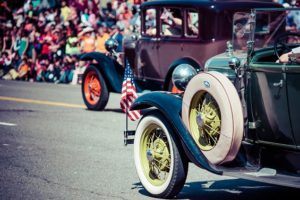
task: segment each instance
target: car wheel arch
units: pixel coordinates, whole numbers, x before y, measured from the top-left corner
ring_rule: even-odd
[[[118,65],[118,63],[114,62],[114,60],[106,55],[102,53],[96,52],[90,52],[92,53],[83,54],[80,58],[81,60],[86,61],[91,61],[96,60],[97,62],[98,63],[93,63],[88,66],[92,65],[98,69],[102,75],[108,88],[109,92],[113,91],[116,92],[121,92],[121,85],[122,78],[115,69],[109,69],[111,65]],[[120,84],[119,84],[115,82],[118,78],[120,83]],[[120,67],[122,66],[117,66]],[[108,77],[111,76],[113,77]]]

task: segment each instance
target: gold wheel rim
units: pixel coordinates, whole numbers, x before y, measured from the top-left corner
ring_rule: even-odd
[[[171,163],[171,159],[170,148],[169,143],[167,137],[162,128],[155,124],[150,124],[144,131],[141,138],[140,153],[141,163],[143,171],[147,179],[152,185],[157,186],[161,186],[166,182],[169,175]]]
[[[200,149],[206,151],[212,150],[215,147],[219,140],[221,127],[221,116],[219,107],[216,101],[213,96],[208,93],[204,91],[200,91],[195,94],[191,101],[189,118],[190,130],[193,137]]]

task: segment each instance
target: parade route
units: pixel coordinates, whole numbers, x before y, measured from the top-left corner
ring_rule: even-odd
[[[151,199],[141,184],[136,173],[133,158],[133,145],[123,146],[123,131],[125,127],[125,115],[119,107],[120,94],[112,93],[107,106],[105,110],[101,112],[87,111],[81,98],[81,87],[77,85],[66,85],[12,81],[0,81],[0,199],[131,199]],[[299,198],[300,192],[294,189],[226,177],[217,176],[206,172],[191,164],[189,168],[189,172],[185,187],[177,198],[182,199],[216,199],[220,200],[245,199],[269,199],[273,196],[278,199],[294,196]],[[138,122],[130,123],[129,129],[134,129]]]

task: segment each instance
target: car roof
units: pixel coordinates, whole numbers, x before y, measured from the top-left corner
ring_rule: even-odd
[[[149,1],[142,4],[142,10],[144,7],[159,6],[175,6],[198,7],[210,9],[213,8],[216,10],[234,9],[257,8],[279,8],[283,6],[279,4],[271,2],[265,2],[254,0],[248,0],[244,1],[238,0],[184,0],[151,0],[153,1]]]

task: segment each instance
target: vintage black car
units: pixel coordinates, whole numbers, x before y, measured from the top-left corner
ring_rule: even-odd
[[[175,94],[168,92],[152,92],[139,97],[132,106],[131,110],[144,109],[148,110],[137,126],[134,139],[134,156],[136,169],[141,182],[145,189],[152,195],[156,197],[169,198],[175,196],[182,188],[186,179],[189,161],[193,163],[199,167],[215,174],[231,176],[285,186],[300,188],[300,125],[298,121],[300,117],[300,54],[293,51],[300,46],[300,37],[299,24],[285,24],[290,20],[290,16],[295,14],[294,21],[299,20],[299,9],[254,9],[250,12],[238,12],[234,14],[233,29],[233,41],[227,44],[227,51],[208,60],[205,65],[205,71],[196,75],[187,83],[186,74],[194,75],[187,66],[173,73],[173,83],[183,90],[186,85],[184,93],[180,94]],[[288,52],[289,60],[281,62],[280,56]]]
[[[233,0],[229,1],[213,0],[191,0],[187,1],[175,0],[166,1],[164,0],[153,0],[145,3],[141,5],[141,22],[140,33],[134,37],[128,37],[124,42],[124,55],[121,60],[124,58],[129,62],[134,72],[135,78],[135,82],[139,91],[146,89],[151,90],[163,90],[167,91],[173,88],[171,77],[174,70],[181,65],[187,65],[192,67],[196,71],[203,71],[205,62],[211,57],[225,51],[226,47],[226,42],[231,38],[232,34],[231,26],[233,14],[237,11],[248,11],[252,8],[265,7],[279,7],[281,5],[269,2],[247,1],[239,1]],[[92,64],[88,67],[83,76],[82,87],[82,93],[84,101],[89,110],[100,110],[104,109],[109,97],[109,92],[121,92],[121,88],[124,69],[122,62],[116,62],[116,55],[113,51],[117,44],[110,40],[108,47],[111,53],[109,56],[101,53],[94,52],[83,55],[81,59],[86,60],[95,60],[97,64]]]

